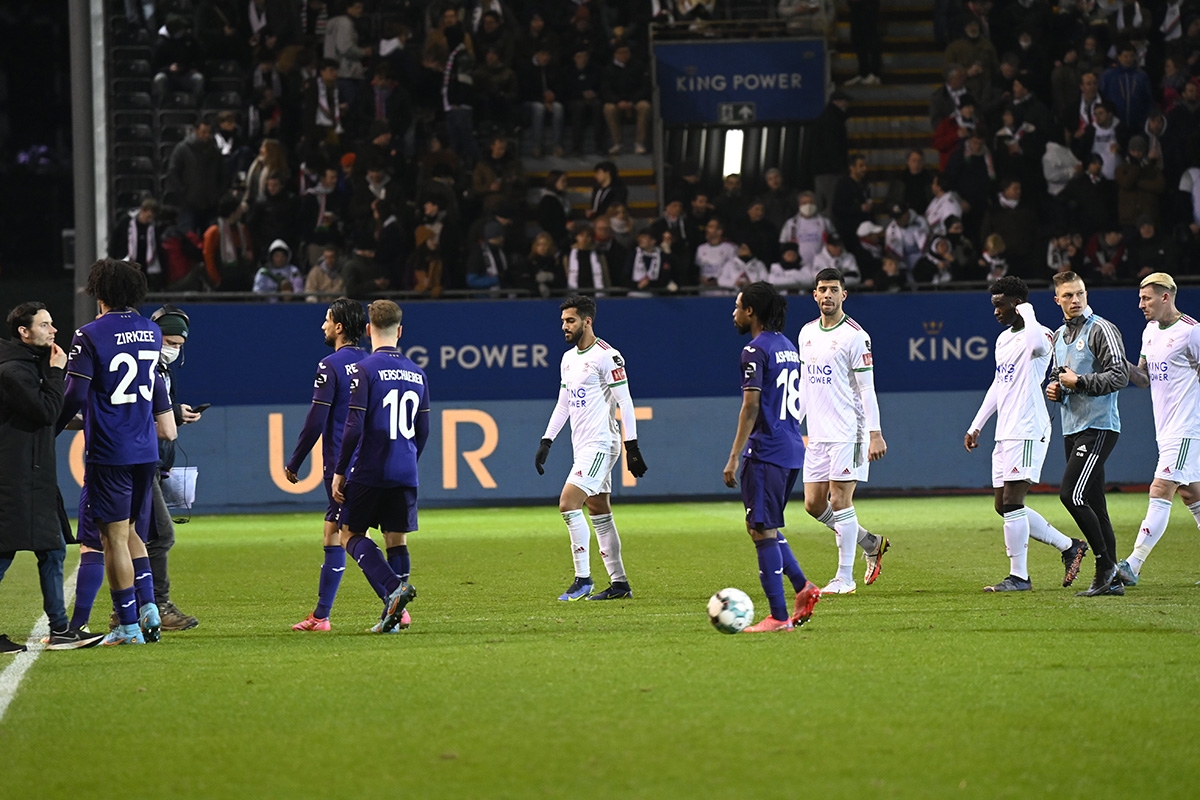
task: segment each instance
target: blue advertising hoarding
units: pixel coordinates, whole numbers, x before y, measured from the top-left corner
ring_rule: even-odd
[[[825,42],[819,39],[655,42],[654,50],[661,116],[665,124],[743,124],[755,122],[805,121],[817,117],[825,105],[826,59]]]

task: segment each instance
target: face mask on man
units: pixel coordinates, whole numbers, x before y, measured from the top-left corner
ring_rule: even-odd
[[[815,215],[817,211],[817,206],[813,203],[804,203],[799,206],[799,210],[802,216],[806,218],[809,218]]]
[[[165,345],[161,348],[160,360],[165,366],[173,363],[179,358],[181,351],[181,347],[177,347]]]

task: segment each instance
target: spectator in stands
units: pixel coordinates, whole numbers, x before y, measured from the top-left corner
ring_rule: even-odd
[[[563,32],[562,39],[567,51],[575,53],[585,49],[600,65],[609,55],[610,51],[602,31],[598,30],[594,24],[593,14],[588,5],[577,5],[571,18],[570,27]]]
[[[528,26],[516,40],[515,57],[518,63],[529,63],[538,51],[543,49],[550,53],[551,63],[557,64],[561,63],[560,59],[564,54],[561,48],[560,38],[553,28],[547,25],[546,15],[536,8],[530,12]]]
[[[1042,41],[1040,29],[1022,29],[1018,35],[1016,54],[1019,60],[1017,71],[1017,75],[1031,92],[1040,98],[1051,99],[1051,60],[1046,47]]]
[[[477,22],[472,28],[473,43],[477,52],[486,52],[490,49],[494,49],[501,63],[508,65],[513,63],[515,48],[515,40],[511,29],[502,22],[501,14],[494,10],[488,10],[480,14]],[[510,13],[507,17],[512,20],[514,16]],[[478,6],[475,11],[479,11]]]
[[[490,47],[483,51],[482,62],[473,73],[476,93],[474,123],[483,130],[494,130],[508,133],[517,126],[519,102],[519,82],[516,73],[502,57],[496,48]]]
[[[594,251],[604,262],[610,276],[615,284],[622,283],[629,256],[629,249],[620,243],[614,235],[610,218],[606,216],[600,216],[593,220],[592,238]]]
[[[1082,235],[1085,241],[1093,234],[1106,229],[1115,223],[1116,199],[1116,184],[1102,175],[1103,159],[1099,154],[1091,153],[1086,167],[1072,178],[1058,197],[1068,226]]]
[[[999,60],[997,52],[991,40],[981,35],[980,25],[978,19],[970,18],[962,26],[963,36],[951,42],[945,50],[944,57],[945,63],[963,65],[965,69],[964,84],[968,91],[976,97],[982,96],[990,87],[999,69]]]
[[[963,220],[966,235],[977,242],[979,228],[988,205],[996,175],[990,151],[986,147],[982,130],[976,129],[968,138],[965,146],[955,151],[948,162],[946,171],[947,185],[957,193],[963,202],[964,214]]]
[[[786,221],[780,233],[780,244],[794,243],[797,247],[802,267],[810,269],[818,252],[823,249],[825,240],[829,234],[835,230],[831,221],[817,212],[815,195],[810,191],[803,191],[799,196],[799,210],[795,216]]]
[[[600,99],[600,69],[593,64],[589,51],[583,49],[574,53],[570,64],[566,67],[562,79],[562,99],[567,111],[571,132],[572,154],[580,157],[586,152],[600,152],[600,123],[602,115],[602,105]],[[591,130],[594,144],[592,150],[584,150],[585,133]]]
[[[952,269],[953,281],[976,281],[983,280],[987,277],[980,267],[974,243],[965,235],[962,220],[953,216],[945,220],[945,237],[951,245],[951,252],[954,263]]]
[[[524,205],[527,184],[522,163],[504,134],[496,133],[490,139],[487,153],[475,166],[472,179],[473,189],[476,196],[482,203],[485,210],[492,211],[502,203]]]
[[[1049,142],[1046,146],[1046,150],[1042,158],[1042,171],[1049,195],[1054,198],[1059,197],[1071,179],[1083,169],[1083,165],[1068,148],[1056,142]],[[1061,213],[1061,203],[1053,203],[1055,210]]]
[[[994,232],[1003,238],[1006,248],[1005,253],[1010,273],[1019,277],[1028,278],[1040,274],[1036,267],[1036,249],[1039,226],[1038,215],[1031,202],[1023,202],[1022,183],[1014,177],[1001,181],[1002,190],[996,198],[996,203],[986,212],[981,228],[981,234],[985,239]]]
[[[1073,138],[1080,133],[1086,125],[1092,123],[1091,108],[1099,101],[1098,80],[1095,74],[1082,72],[1079,65],[1077,50],[1071,45],[1064,55],[1061,62],[1053,71],[1051,77],[1051,97],[1053,114],[1058,128],[1063,131],[1062,140],[1069,146]]]
[[[528,260],[536,285],[536,294],[547,298],[553,291],[566,287],[566,277],[559,248],[553,237],[544,231],[536,236],[532,245]]]
[[[699,286],[717,286],[717,281],[726,262],[736,257],[738,246],[726,240],[723,226],[718,218],[714,217],[708,221],[705,230],[705,242],[697,247],[694,256],[694,270]]]
[[[461,24],[456,21],[456,12],[449,7],[444,10],[441,34],[445,39],[447,54],[443,61],[442,103],[451,146],[463,159],[466,167],[472,168],[479,157],[479,150],[474,133],[474,106],[479,101],[473,80],[474,59],[469,42]]]
[[[156,226],[156,219],[159,212],[159,203],[154,199],[148,197],[142,201],[139,208],[132,209],[117,222],[109,238],[109,258],[129,261],[141,265],[151,291],[161,291],[165,284],[165,279],[161,251],[161,238]]]
[[[954,280],[954,262],[951,244],[945,236],[939,235],[933,235],[922,256],[916,263],[913,269],[913,280],[918,285],[942,285]]]
[[[1154,107],[1144,127],[1144,134],[1147,139],[1147,160],[1158,164],[1162,170],[1166,186],[1171,189],[1178,186],[1182,174],[1187,165],[1186,144],[1188,136],[1200,137],[1200,131],[1181,131],[1169,128],[1167,121],[1160,108]],[[1163,215],[1159,220],[1171,222],[1175,220],[1174,205],[1169,199],[1162,209]]]
[[[154,97],[161,103],[167,91],[189,93],[195,98],[197,105],[204,92],[205,80],[200,68],[203,63],[203,53],[198,42],[192,34],[189,21],[182,15],[172,14],[168,18],[164,29],[155,44],[152,62],[152,67],[155,73],[152,86]]]
[[[967,140],[979,125],[976,113],[976,101],[970,93],[961,96],[959,108],[940,122],[935,130],[933,138],[933,146],[940,153],[939,166],[942,171],[946,170],[950,158]]]
[[[1126,277],[1129,272],[1129,256],[1122,231],[1113,225],[1110,228],[1095,234],[1090,238],[1085,246],[1084,262],[1085,266],[1085,276],[1089,283],[1102,284],[1112,284]]]
[[[346,259],[342,269],[346,295],[354,299],[366,301],[376,298],[380,292],[385,292],[391,287],[390,279],[382,273],[375,261],[374,240],[371,232],[364,232],[356,243],[351,256]]]
[[[600,76],[599,93],[603,103],[603,112],[610,136],[611,145],[608,151],[610,155],[620,154],[622,147],[621,122],[627,119],[636,119],[634,153],[645,154],[651,108],[650,99],[650,83],[646,78],[645,67],[633,57],[631,47],[627,42],[619,41],[614,51],[612,62],[603,69]]]
[[[617,203],[627,204],[628,200],[628,191],[624,183],[620,178],[616,165],[610,161],[604,161],[597,164],[594,169],[594,182],[589,209],[585,213],[588,219],[592,220],[606,213],[612,204]]]
[[[265,196],[251,205],[246,216],[246,221],[256,253],[267,253],[271,243],[280,239],[289,244],[289,259],[292,242],[298,242],[297,222],[298,218],[298,203],[279,175],[268,175]]]
[[[365,93],[359,107],[360,130],[370,130],[374,123],[386,123],[393,138],[404,141],[413,125],[413,115],[412,102],[407,90],[396,79],[393,66],[389,63],[381,63],[375,67],[369,91]]]
[[[716,278],[716,284],[722,288],[739,290],[750,283],[768,280],[769,276],[768,268],[761,259],[757,258],[751,247],[746,243],[741,243],[737,247],[735,256],[727,261],[722,267]]]
[[[378,165],[395,181],[400,175],[399,165],[403,162],[399,156],[390,124],[384,120],[373,120],[367,130],[366,137],[359,145],[356,150],[354,177],[361,181],[368,166]]]
[[[857,287],[862,282],[862,274],[856,258],[844,245],[843,240],[835,232],[826,239],[825,247],[815,256],[812,271],[811,281],[805,281],[806,286],[810,284],[815,285],[815,277],[824,269],[831,268],[838,269],[843,276],[847,288]]]
[[[250,234],[242,219],[243,214],[240,201],[236,197],[228,196],[220,200],[217,221],[206,230],[203,239],[203,250],[206,272],[209,282],[213,287],[223,291],[247,291],[251,289],[256,267]]]
[[[220,153],[212,139],[212,126],[207,120],[199,121],[192,132],[172,150],[164,180],[165,200],[179,208],[179,225],[184,231],[204,231],[215,215],[222,188],[221,180],[222,168]]]
[[[390,197],[376,201],[373,205],[374,233],[376,241],[376,261],[382,273],[390,278],[393,286],[404,286],[404,274],[411,251],[411,236],[412,228],[407,219],[407,206]]]
[[[834,189],[830,217],[833,225],[843,242],[852,242],[850,250],[857,250],[856,232],[860,224],[871,217],[873,204],[866,178],[868,169],[865,157],[857,153],[850,160],[847,173],[839,177]]]
[[[778,259],[779,237],[779,228],[770,222],[765,215],[765,205],[761,199],[755,198],[740,219],[735,220],[734,240],[750,244],[752,252],[766,264],[774,263]]]
[[[633,291],[630,296],[647,296],[646,290],[664,290],[672,292],[677,291],[678,285],[675,280],[677,270],[674,256],[668,251],[664,250],[649,229],[645,229],[637,234],[637,247],[632,250],[626,271],[629,286]]]
[[[363,15],[364,5],[360,0],[352,0],[346,4],[344,14],[330,18],[326,26],[324,45],[324,59],[335,61],[338,72],[337,82],[340,98],[349,107],[353,107],[365,84],[362,60],[372,54],[372,48],[368,46],[360,46],[356,22]]]
[[[611,227],[614,240],[628,251],[636,246],[636,230],[637,226],[626,204],[614,203],[609,209],[606,215]]]
[[[1108,69],[1100,76],[1099,89],[1104,98],[1113,105],[1116,116],[1133,132],[1141,131],[1149,112],[1154,99],[1149,76],[1138,67],[1138,56],[1136,47],[1127,39],[1118,46],[1118,64]]]
[[[551,136],[550,149],[555,157],[563,156],[562,138],[565,113],[563,103],[557,98],[562,79],[552,60],[551,50],[544,46],[535,52],[531,59],[523,65],[519,73],[520,95],[522,105],[531,122],[530,135],[532,142],[532,153],[535,158],[540,158],[544,151],[545,121],[548,114],[551,119]]]
[[[574,291],[583,288],[601,289],[613,286],[606,262],[597,255],[593,247],[592,228],[584,226],[576,230],[574,243],[564,262],[567,289]]]
[[[211,60],[236,60],[243,63],[248,56],[245,43],[238,26],[238,17],[237,4],[231,0],[203,0],[197,5],[196,16],[196,35],[202,51]]]
[[[304,287],[309,302],[320,302],[322,298],[317,295],[339,295],[343,293],[345,287],[344,280],[340,272],[339,251],[335,245],[327,245],[322,248],[320,257],[313,264],[305,278]]]
[[[800,260],[797,246],[793,243],[785,243],[780,246],[779,257],[769,268],[769,282],[781,289],[792,288],[798,288],[802,286],[802,264]]]
[[[486,224],[483,231],[483,239],[477,243],[468,251],[466,284],[470,289],[493,289],[499,287],[509,268],[508,257],[504,250],[505,236],[504,226],[498,222],[493,221]]]
[[[253,154],[238,123],[237,112],[226,110],[218,113],[216,117],[216,128],[214,132],[214,140],[223,160],[222,184],[229,185],[237,175],[247,171],[253,159]]]
[[[966,80],[966,71],[960,64],[948,64],[945,68],[945,83],[933,92],[930,101],[930,128],[936,130],[941,121],[952,114],[959,107],[962,96],[967,93]]]
[[[992,85],[980,96],[976,97],[977,104],[976,115],[993,129],[1000,127],[999,119],[1003,110],[1012,103],[1012,83],[1016,79],[1019,65],[1019,57],[1013,53],[1005,53],[1001,59],[999,72],[994,76]]]
[[[849,0],[849,8],[851,40],[856,52],[858,74],[845,82],[847,86],[859,83],[866,85],[877,85],[881,83],[882,67],[882,42],[879,32],[879,16],[880,4],[879,0]]]
[[[1001,234],[993,233],[988,235],[984,241],[983,253],[979,261],[979,265],[989,286],[1009,273],[1009,266],[1005,256],[1006,250],[1006,244]]]
[[[1191,78],[1185,83],[1175,104],[1167,114],[1169,128],[1177,132],[1181,136],[1189,136],[1190,142],[1196,142],[1198,138],[1196,131],[1200,131],[1200,78]]]
[[[555,169],[548,173],[537,204],[536,219],[540,229],[552,237],[556,247],[563,248],[567,247],[571,239],[571,218],[573,214],[571,203],[567,195],[569,184],[569,177],[564,171]]]
[[[355,180],[351,197],[349,213],[351,226],[358,232],[372,227],[370,222],[373,218],[373,204],[378,200],[393,196],[399,193],[399,188],[386,170],[386,165],[379,160],[375,160],[366,164],[363,176]]]
[[[848,167],[848,137],[846,125],[851,101],[849,94],[837,89],[831,95],[828,103],[811,126],[805,137],[807,145],[804,158],[810,174],[814,176],[815,199],[820,213],[828,213],[831,207],[836,183]]]
[[[945,221],[950,218],[961,220],[963,213],[961,200],[953,190],[945,187],[946,178],[940,173],[935,173],[930,184],[931,190],[933,196],[926,208],[923,215],[933,234],[944,235],[946,231]]]
[[[300,21],[296,3],[292,0],[251,0],[247,9],[251,36],[250,43],[261,59],[263,53],[271,54],[288,64],[296,58],[293,50],[298,44],[300,37]]]
[[[246,96],[252,95],[256,89],[269,88],[275,98],[286,98],[283,77],[277,67],[272,52],[266,51],[264,55],[259,58],[257,64],[250,72],[246,81]]]
[[[1056,135],[1053,117],[1049,109],[1030,89],[1029,77],[1019,77],[1014,80],[1012,88],[1013,96],[1011,107],[1015,126],[1026,133],[1021,138],[1021,151],[1026,169],[1035,174],[1040,175],[1040,162],[1047,143]]]
[[[306,192],[301,200],[298,224],[301,241],[305,244],[306,263],[315,264],[327,247],[338,245],[341,240],[343,220],[348,197],[338,189],[338,169],[331,167],[323,169],[321,179]]]
[[[348,107],[348,102],[341,93],[338,84],[339,67],[338,62],[332,59],[324,59],[319,66],[318,78],[312,81],[304,91],[305,136],[310,146],[325,145],[336,147],[345,131],[343,124],[343,116]]]
[[[1086,163],[1092,154],[1099,155],[1102,160],[1101,174],[1107,179],[1113,180],[1130,134],[1121,121],[1114,116],[1110,102],[1104,101],[1093,107],[1094,124],[1086,126],[1081,134],[1073,140],[1073,152],[1080,161]]]
[[[919,211],[925,208],[933,197],[931,187],[933,173],[926,168],[923,149],[915,148],[910,150],[906,158],[905,169],[888,185],[887,204],[902,203],[912,209]]]
[[[1165,233],[1159,233],[1159,226],[1149,214],[1138,217],[1138,231],[1129,246],[1129,268],[1137,282],[1152,272],[1167,272],[1171,275],[1177,275],[1180,264],[1180,251],[1173,237]]]
[[[253,285],[253,291],[258,294],[300,294],[304,289],[304,279],[301,272],[291,261],[291,251],[286,242],[280,238],[271,243],[268,249],[268,259],[256,273]]]
[[[1072,233],[1065,229],[1060,228],[1055,230],[1048,243],[1047,248],[1045,265],[1048,273],[1051,277],[1055,274],[1068,271],[1079,273],[1083,270],[1083,248],[1082,239],[1078,233]]]
[[[692,263],[692,247],[699,244],[700,237],[695,234],[684,212],[684,201],[681,196],[668,194],[663,209],[663,215],[654,221],[649,228],[658,243],[674,256],[677,264],[688,265]],[[670,236],[669,242],[665,244],[663,239]]]
[[[859,264],[862,274],[868,277],[877,271],[884,253],[885,239],[885,228],[872,221],[868,220],[860,223],[856,231],[856,247],[852,246]]]
[[[444,266],[439,235],[429,227],[421,226],[416,229],[416,246],[408,260],[403,288],[436,298],[442,294],[442,277]]]
[[[725,176],[722,185],[722,189],[713,202],[715,213],[721,220],[727,231],[732,231],[744,213],[746,202],[743,192],[741,174],[732,173]]]
[[[1156,222],[1160,219],[1161,198],[1166,186],[1160,163],[1147,157],[1147,139],[1141,134],[1130,137],[1127,158],[1116,170],[1115,178],[1118,202],[1118,223],[1125,227],[1133,227],[1145,214]]]
[[[909,274],[924,252],[930,235],[929,226],[922,215],[902,204],[894,204],[889,211],[892,218],[885,231],[885,249],[899,257],[901,268]]]
[[[290,176],[285,153],[278,139],[267,138],[262,141],[257,156],[251,164],[246,176],[246,188],[241,201],[247,209],[254,203],[265,198],[267,178],[273,175],[278,177],[286,184]]]

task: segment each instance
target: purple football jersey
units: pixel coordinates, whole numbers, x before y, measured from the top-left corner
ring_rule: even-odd
[[[347,346],[341,348],[319,362],[315,380],[312,402],[329,406],[330,410],[322,434],[323,471],[326,476],[333,476],[350,401],[350,385],[355,373],[354,365],[368,356],[368,352],[359,347]]]
[[[350,425],[362,425],[354,453],[339,452],[339,467],[344,468],[348,463],[347,480],[374,487],[419,486],[417,460],[421,428],[428,432],[429,392],[425,373],[396,348],[380,348],[353,366],[355,371],[351,383],[346,443],[350,441]]]
[[[162,335],[158,326],[131,310],[110,312],[78,329],[73,339],[67,367],[68,375],[89,381],[84,420],[87,463],[110,465],[128,465],[158,462],[158,447],[154,415],[172,409],[165,383],[157,380],[155,372],[161,351]]]
[[[760,410],[742,456],[790,469],[803,467],[804,447],[800,429],[800,403],[799,356],[794,342],[780,332],[764,331],[753,339],[741,353],[742,389],[755,389],[760,391]]]

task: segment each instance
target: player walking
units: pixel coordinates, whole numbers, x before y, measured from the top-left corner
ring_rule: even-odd
[[[129,263],[104,259],[93,264],[87,283],[87,293],[96,298],[101,316],[75,331],[67,367],[66,401],[59,421],[59,430],[84,406],[85,482],[88,488],[87,516],[98,524],[106,570],[118,624],[104,639],[102,645],[140,644],[158,638],[161,621],[154,599],[152,577],[146,545],[152,508],[152,484],[158,458],[158,437],[174,441],[176,428],[172,405],[164,384],[154,379],[163,340],[160,328],[135,310],[147,294],[145,276]],[[135,569],[140,581],[140,592],[135,589]]]
[[[561,381],[558,401],[535,456],[535,469],[544,475],[544,465],[555,437],[569,418],[574,461],[560,496],[559,507],[570,537],[576,578],[558,600],[610,600],[633,597],[621,556],[621,541],[610,510],[611,472],[619,457],[622,432],[613,415],[619,409],[625,440],[626,458],[629,471],[639,479],[648,471],[638,446],[634,407],[628,386],[624,360],[616,349],[594,334],[595,301],[585,296],[570,296],[560,305],[562,326],[566,343],[576,346],[563,354],[560,369]],[[600,553],[610,577],[610,587],[592,595],[588,524],[582,509],[586,505],[594,527]]]
[[[1057,530],[1035,511],[1023,505],[1029,486],[1039,480],[1052,428],[1040,387],[1051,358],[1053,333],[1038,323],[1028,299],[1028,288],[1020,278],[1005,275],[991,287],[995,319],[1005,328],[998,337],[995,348],[996,375],[963,441],[968,452],[976,448],[981,430],[994,412],[997,418],[992,464],[992,484],[995,491],[995,511],[1004,518],[1004,539],[1010,562],[1010,574],[1001,582],[983,588],[989,592],[1027,591],[1032,588],[1026,563],[1029,537],[1055,546],[1061,553],[1066,570],[1062,586],[1071,585],[1087,550],[1086,541],[1071,539]]]
[[[1149,507],[1138,533],[1132,553],[1118,564],[1118,579],[1127,586],[1137,585],[1142,567],[1167,527],[1173,498],[1177,492],[1200,525],[1200,446],[1193,452],[1190,444],[1200,438],[1200,380],[1197,375],[1200,364],[1200,323],[1178,310],[1175,305],[1176,285],[1171,275],[1159,272],[1146,276],[1140,284],[1139,307],[1147,320],[1138,365],[1129,364],[1131,382],[1138,387],[1150,386],[1159,460],[1149,492]]]
[[[751,333],[751,343],[743,348],[741,359],[743,399],[735,438],[723,475],[725,484],[732,488],[738,485],[739,462],[746,529],[756,547],[760,580],[771,611],[762,621],[745,629],[749,633],[785,631],[807,622],[820,595],[816,585],[808,581],[779,529],[783,527],[785,506],[804,463],[804,446],[799,424],[804,415],[803,384],[800,377],[800,357],[787,336],[782,333],[786,319],[787,303],[769,282],[755,282],[745,287],[736,299],[733,320],[739,334]],[[782,576],[785,571],[796,593],[792,615],[787,611]]]
[[[819,271],[813,293],[821,316],[802,327],[797,341],[807,413],[808,449],[803,464],[806,512],[835,532],[839,555],[837,575],[821,590],[821,594],[852,594],[857,590],[852,571],[856,543],[863,549],[866,566],[864,583],[873,584],[880,572],[882,558],[890,543],[886,537],[875,536],[859,525],[852,498],[858,481],[867,481],[869,461],[881,459],[888,449],[881,433],[879,408],[874,388],[871,343],[868,334],[842,310],[847,293],[841,272],[832,268]],[[860,440],[860,429],[868,432],[869,440],[865,459]]]
[[[1085,283],[1075,272],[1067,271],[1054,275],[1055,300],[1064,312],[1065,323],[1054,333],[1052,379],[1046,388],[1047,399],[1060,403],[1062,428],[1067,462],[1060,490],[1060,499],[1083,533],[1095,557],[1095,575],[1091,587],[1076,595],[1089,596],[1125,593],[1123,584],[1113,582],[1116,571],[1116,539],[1107,509],[1104,491],[1104,466],[1118,439],[1120,428],[1117,392],[1128,384],[1128,371],[1120,333],[1112,323],[1095,314],[1088,304]]]
[[[346,551],[339,542],[338,517],[341,507],[332,495],[332,481],[349,405],[353,366],[369,354],[357,344],[363,335],[366,318],[361,302],[340,297],[329,306],[322,327],[326,345],[334,348],[334,353],[318,362],[312,402],[294,451],[285,469],[286,480],[294,484],[298,482],[298,472],[319,437],[322,443],[322,465],[328,502],[323,531],[324,560],[320,570],[317,606],[307,618],[292,626],[296,631],[327,631],[331,629],[329,617],[346,565]],[[409,569],[400,576],[407,581]],[[393,556],[389,547],[389,563]]]
[[[348,412],[331,487],[334,499],[342,505],[340,516],[340,541],[385,604],[384,617],[371,631],[387,634],[401,624],[407,603],[416,596],[416,589],[394,572],[377,544],[365,535],[370,528],[378,527],[389,545],[406,544],[406,534],[418,530],[418,461],[429,435],[429,394],[426,374],[397,348],[402,318],[401,309],[391,300],[376,300],[369,305],[367,331],[373,346],[372,354],[349,366],[352,374]]]

